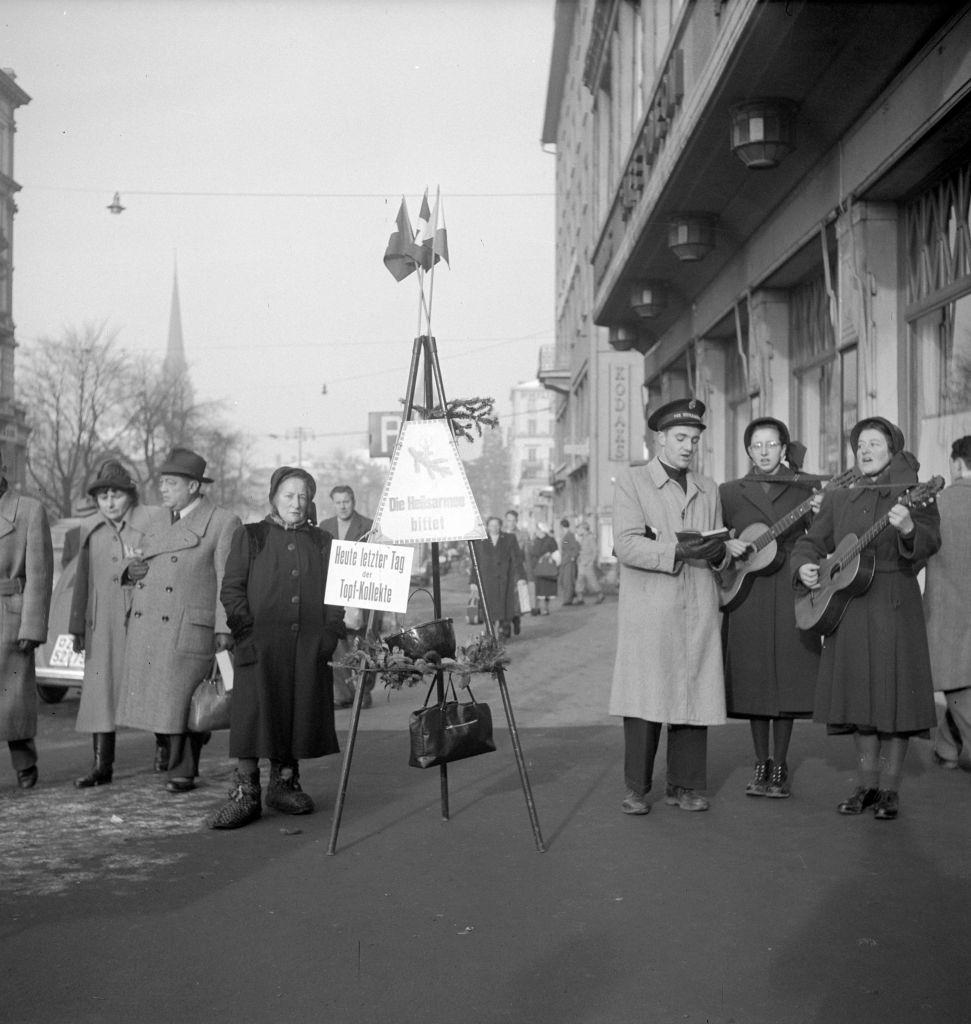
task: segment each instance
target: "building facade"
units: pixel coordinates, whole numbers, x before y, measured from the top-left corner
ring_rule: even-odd
[[[551,521],[552,491],[550,484],[551,457],[553,445],[553,407],[549,393],[535,380],[516,385],[511,392],[512,413],[506,439],[510,460],[510,485],[514,506],[520,514],[520,526],[525,529],[538,518],[547,523]]]
[[[831,473],[852,463],[848,430],[863,415],[878,414],[899,422],[926,475],[946,471],[951,441],[971,428],[971,4],[947,2],[860,4],[734,0],[558,0],[544,138],[586,175],[587,219],[576,228],[569,179],[557,176],[557,284],[572,274],[589,276],[589,289],[574,316],[603,334],[620,359],[636,352],[645,401],[637,411],[641,434],[647,409],[692,393],[707,403],[710,417],[700,457],[702,469],[720,481],[744,474],[743,427],[756,415],[776,415],[808,447],[807,469]],[[566,393],[557,431],[574,432],[577,418],[599,422],[599,412],[585,411],[575,392]],[[572,326],[558,317],[555,365],[568,366]],[[560,239],[577,229],[577,265]]]
[[[555,345],[541,348],[537,376],[549,396],[553,419],[553,440],[551,461],[552,511],[556,521],[565,516],[585,518],[599,535],[608,537],[614,475],[618,467],[642,456],[642,357],[631,344],[622,351],[623,338],[611,345],[609,328],[596,324],[592,316],[595,294],[592,258],[599,229],[598,204],[592,200],[597,181],[592,129],[595,97],[582,84],[583,60],[590,41],[591,17],[580,4],[558,3],[555,8],[555,32],[542,140],[546,147],[555,146],[556,174],[556,218]],[[611,545],[604,540],[601,553],[609,558]]]
[[[17,209],[14,197],[21,188],[14,179],[14,159],[15,113],[17,108],[29,102],[31,98],[16,84],[14,71],[4,68],[0,73],[0,441],[7,467],[6,474],[11,483],[23,487],[26,475],[27,430],[25,409],[15,401],[15,327],[12,315],[13,253],[13,220]]]

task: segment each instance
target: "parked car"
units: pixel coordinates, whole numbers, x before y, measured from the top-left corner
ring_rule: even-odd
[[[82,521],[79,517],[61,520],[52,525],[52,539],[54,551],[55,577],[49,620],[47,641],[35,651],[35,667],[38,695],[45,703],[56,703],[62,700],[70,688],[82,686],[84,670],[84,653],[75,653],[68,628],[77,564],[75,538]],[[62,556],[66,546],[70,556],[69,561],[62,567]]]

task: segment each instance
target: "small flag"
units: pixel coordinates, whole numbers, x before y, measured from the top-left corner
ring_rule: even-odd
[[[449,258],[446,227],[444,217],[444,208],[439,195],[437,195],[434,210],[429,212],[427,205],[427,191],[422,204],[422,210],[425,215],[423,224],[421,214],[419,220],[419,237],[421,253],[421,264],[424,269],[429,270],[435,262],[443,260],[449,265]]]
[[[395,230],[390,235],[383,262],[395,279],[400,282],[417,269],[419,258],[419,248],[416,246],[404,196],[402,198],[396,220]]]

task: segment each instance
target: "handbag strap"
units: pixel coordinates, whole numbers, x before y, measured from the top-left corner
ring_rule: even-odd
[[[450,671],[448,681],[444,688],[442,706],[447,702],[449,689],[451,689],[451,693],[454,700],[458,703],[458,698],[451,672]],[[435,687],[437,679],[433,678],[427,692],[423,707],[427,707],[432,693],[432,689]],[[465,687],[468,691],[473,704],[477,703],[470,685]]]

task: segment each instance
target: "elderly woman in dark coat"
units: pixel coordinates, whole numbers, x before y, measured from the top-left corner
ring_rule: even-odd
[[[270,488],[271,513],[261,522],[243,526],[234,535],[220,594],[235,643],[235,671],[229,751],[239,761],[229,799],[209,821],[210,828],[227,829],[244,826],[261,816],[259,758],[271,761],[265,805],[287,814],[311,813],[314,801],[299,786],[299,760],[335,753],[339,750],[334,723],[332,671],[329,664],[343,631],[343,608],[323,603],[332,536],[308,521],[316,488],[313,478],[302,469],[284,466],[273,472]]]
[[[517,591],[517,583],[520,561],[516,539],[510,534],[502,533],[502,520],[496,516],[490,516],[486,523],[487,536],[485,540],[474,541],[483,590],[483,596],[491,618],[499,627],[502,636],[508,639],[511,635],[514,620],[518,620],[520,615]],[[478,589],[473,572],[470,582],[470,589],[474,596]]]
[[[727,716],[749,719],[756,761],[754,773],[745,790],[752,797],[788,798],[791,794],[787,758],[795,718],[811,717],[821,644],[817,635],[796,628],[791,580],[783,568],[798,537],[804,534],[812,518],[808,510],[776,539],[777,559],[774,572],[748,578],[750,589],[744,600],[725,616],[726,647],[725,670]],[[800,475],[802,446],[791,442],[787,426],[775,418],[763,417],[753,420],[744,431],[744,445],[752,465],[746,477],[720,485],[723,523],[738,534],[752,525],[772,526],[810,500],[814,478]]]
[[[840,814],[857,815],[872,806],[876,819],[896,819],[899,807],[898,790],[910,736],[928,734],[936,719],[928,645],[917,572],[940,545],[939,512],[934,504],[909,508],[898,500],[907,487],[917,482],[918,462],[905,448],[901,429],[882,417],[870,417],[856,424],[850,435],[862,481],[851,488],[826,492],[818,515],[806,535],[796,541],[790,563],[797,591],[819,587],[819,564],[849,533],[860,537],[886,515],[888,524],[866,549],[875,557],[875,571],[870,589],[851,599],[835,632],[824,641],[815,699],[814,720],[827,723],[830,733],[853,733],[858,761],[858,785],[854,793],[837,806]]]
[[[527,568],[532,574],[535,581],[537,603],[536,614],[540,613],[539,603],[542,599],[542,614],[549,614],[549,600],[557,594],[558,567],[552,557],[558,548],[555,538],[551,534],[548,526],[543,521],[536,522],[535,534],[529,542],[526,553]]]

